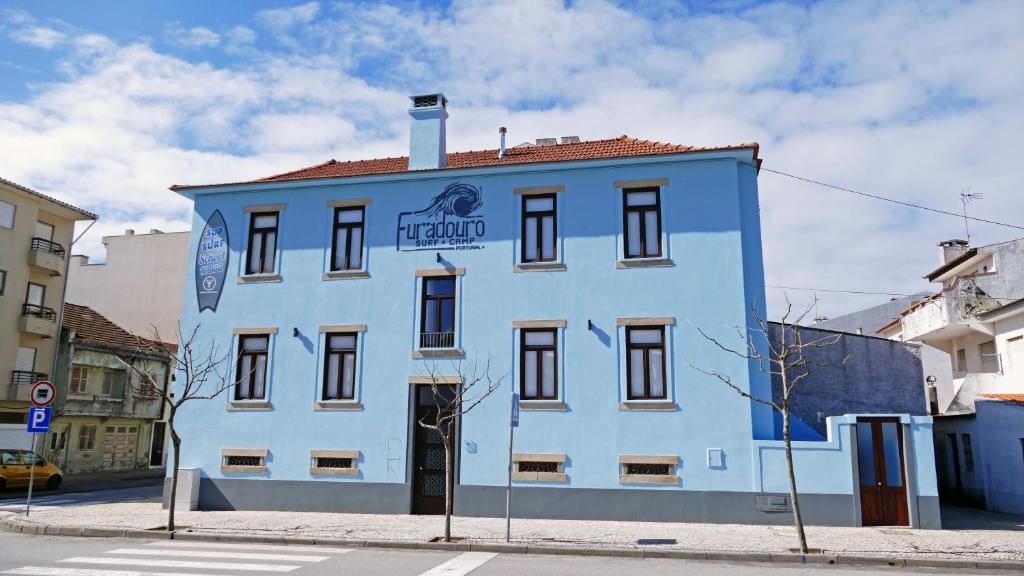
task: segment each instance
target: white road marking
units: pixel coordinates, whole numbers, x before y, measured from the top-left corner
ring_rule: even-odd
[[[285,552],[298,551],[307,551],[321,553],[344,554],[353,552],[355,548],[350,548],[316,545],[272,544],[255,544],[208,542],[196,542],[185,540],[159,540],[148,543],[149,545],[157,547],[227,549],[250,550],[269,550]]]
[[[420,576],[463,576],[471,572],[498,555],[497,553],[477,552],[465,552],[421,574]]]
[[[68,563],[114,565],[145,566],[177,568],[216,569],[250,571],[289,572],[302,567],[297,565],[282,565],[247,563],[168,560],[132,558],[98,557],[75,557],[59,560],[59,562]]]
[[[26,566],[19,568],[5,571],[0,573],[21,576],[214,576],[207,574],[137,571],[133,570],[85,569],[81,568],[47,567]]]
[[[122,548],[105,552],[111,554],[149,556],[204,558],[238,559],[249,560],[266,560],[308,562],[319,562],[329,559],[329,556],[322,556],[291,554],[271,554],[267,553],[196,550],[178,550],[149,548],[145,549],[139,549]]]

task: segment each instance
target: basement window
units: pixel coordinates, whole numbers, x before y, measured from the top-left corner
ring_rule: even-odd
[[[311,450],[311,466],[308,472],[312,475],[357,476],[359,471],[357,466],[361,451],[355,450]]]
[[[222,452],[222,459],[221,472],[226,473],[262,473],[266,471],[266,459],[268,451],[264,449],[224,449]]]
[[[619,455],[620,470],[619,483],[624,484],[652,483],[657,484],[677,484],[679,480],[677,473],[678,457],[669,455],[665,456],[659,455]]]
[[[562,454],[545,454],[513,453],[513,467],[512,479],[520,481],[563,482],[567,480],[565,469],[566,456]]]

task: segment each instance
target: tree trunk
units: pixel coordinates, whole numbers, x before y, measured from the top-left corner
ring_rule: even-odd
[[[788,408],[782,411],[783,423],[783,434],[791,500],[792,504],[794,521],[798,536],[800,551],[803,554],[807,554],[808,550],[805,532],[798,500],[797,487],[792,454],[790,424],[790,416]]]
[[[449,439],[450,429],[447,433],[443,433],[442,436],[445,453],[445,518],[444,541],[451,542],[451,519],[453,511],[453,487],[454,473],[452,452]]]
[[[174,450],[173,457],[172,484],[171,482],[170,497],[168,507],[169,512],[167,528],[169,532],[175,532],[175,510],[177,486],[179,467],[180,450],[181,440],[174,429],[172,420],[168,426],[170,429],[171,437]]]

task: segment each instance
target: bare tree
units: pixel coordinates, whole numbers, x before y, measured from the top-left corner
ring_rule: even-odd
[[[442,375],[437,363],[429,363],[426,368],[433,400],[437,408],[436,413],[418,420],[418,424],[426,429],[436,431],[440,437],[445,453],[445,513],[444,542],[451,542],[451,519],[453,511],[454,469],[454,457],[456,429],[464,415],[476,408],[486,398],[501,387],[508,373],[496,378],[490,375],[492,359],[489,354],[482,368],[475,360],[464,370],[461,362],[451,364],[453,374],[449,376]]]
[[[200,346],[198,339],[200,326],[196,325],[187,335],[179,334],[177,346],[163,342],[158,330],[152,328],[152,340],[135,336],[131,356],[117,357],[121,362],[138,375],[136,387],[140,396],[160,397],[167,410],[167,426],[173,447],[172,474],[168,506],[168,532],[175,531],[175,508],[180,459],[181,438],[176,430],[175,421],[178,411],[188,402],[196,400],[211,400],[235,385],[235,381],[231,376],[230,351],[221,351],[214,340]],[[162,352],[169,360],[171,374],[178,373],[176,386],[171,386],[170,377],[164,387],[155,386],[148,371],[138,366],[140,358],[152,356],[154,350]]]
[[[846,363],[846,356],[839,362],[821,362],[808,357],[807,351],[815,349],[825,349],[835,344],[842,338],[842,334],[833,334],[805,342],[800,324],[813,309],[813,304],[791,321],[792,305],[786,296],[787,308],[777,330],[771,330],[767,322],[761,318],[756,305],[752,308],[755,327],[735,327],[743,347],[732,347],[709,335],[700,328],[695,327],[701,335],[720,349],[748,361],[756,361],[760,370],[778,378],[781,383],[780,397],[776,400],[773,395],[763,398],[752,394],[734,383],[729,375],[718,371],[689,364],[691,368],[716,378],[745,398],[766,405],[781,414],[783,439],[794,522],[798,536],[800,552],[804,554],[809,552],[799,504],[791,441],[791,401],[797,390],[797,385],[811,374],[811,366],[838,368]]]

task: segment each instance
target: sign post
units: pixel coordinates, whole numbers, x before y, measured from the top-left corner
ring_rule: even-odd
[[[511,492],[513,465],[513,444],[514,430],[519,424],[519,396],[515,393],[514,382],[513,385],[509,438],[508,466],[507,471],[508,475],[507,480],[506,505],[506,542],[510,542]]]
[[[29,409],[27,431],[32,433],[31,449],[29,458],[30,474],[26,504],[26,518],[30,513],[30,508],[34,482],[34,473],[37,462],[35,452],[37,433],[41,432],[46,433],[49,429],[51,414],[50,404],[55,400],[56,390],[52,383],[43,379],[33,385],[30,392],[30,397],[33,407]]]

